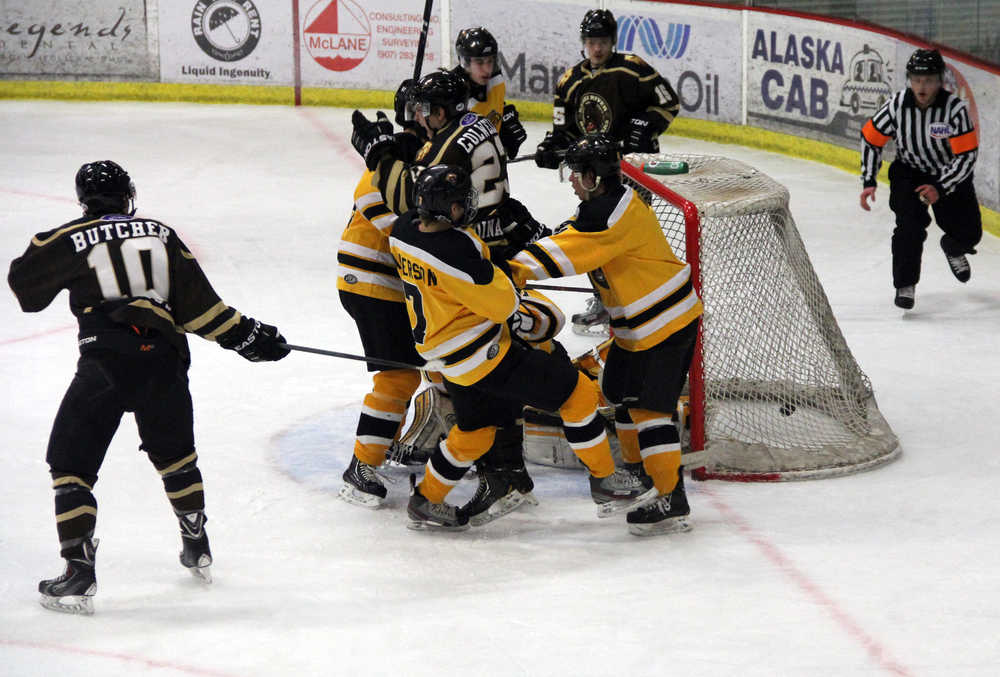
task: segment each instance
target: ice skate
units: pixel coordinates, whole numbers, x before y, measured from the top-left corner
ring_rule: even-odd
[[[67,558],[64,573],[58,577],[40,581],[37,588],[41,594],[40,603],[45,608],[64,613],[83,615],[90,615],[94,614],[93,599],[97,589],[95,569],[95,552],[100,539],[86,539],[83,544],[83,556],[78,558]]]
[[[522,459],[521,464],[508,470],[511,477],[511,481],[514,487],[524,498],[524,504],[531,506],[537,506],[539,503],[533,494],[534,483],[525,466]]]
[[[411,492],[407,512],[411,522],[407,525],[409,529],[418,530],[461,531],[469,528],[468,517],[456,507],[445,503],[432,503],[421,494],[416,484],[416,475],[410,475]]]
[[[896,306],[905,309],[913,309],[915,302],[915,286],[911,285],[902,287],[896,289],[896,293],[894,302]]]
[[[592,499],[598,504],[598,518],[605,518],[624,511],[633,510],[654,501],[659,494],[655,488],[646,488],[640,480],[626,470],[616,469],[614,473],[604,478],[589,476]]]
[[[479,484],[476,492],[470,501],[459,509],[467,517],[471,526],[480,526],[512,512],[525,502],[525,496],[516,487],[512,473],[505,471],[481,471],[479,475]]]
[[[343,474],[344,483],[341,488],[339,494],[342,499],[351,504],[373,509],[381,506],[387,494],[387,489],[376,474],[374,466],[361,462],[356,456],[352,454],[351,462]]]
[[[203,512],[198,511],[178,516],[181,531],[183,548],[179,556],[180,563],[196,578],[205,583],[212,583],[212,578],[210,566],[213,562],[205,525],[207,518]]]
[[[610,336],[610,316],[599,297],[593,296],[587,300],[587,307],[584,312],[575,314],[571,317],[572,325],[572,331],[576,334],[583,336],[606,337]]]
[[[945,245],[949,240],[948,236],[944,235],[941,239],[940,243],[950,269],[957,280],[962,283],[968,282],[971,277],[971,267],[965,254],[951,255]],[[969,253],[976,253],[974,249]],[[951,240],[952,244],[956,241]]]
[[[650,536],[691,531],[691,526],[687,520],[690,510],[686,495],[682,474],[680,474],[677,485],[671,493],[660,497],[652,503],[628,513],[627,518],[629,533],[638,536]]]

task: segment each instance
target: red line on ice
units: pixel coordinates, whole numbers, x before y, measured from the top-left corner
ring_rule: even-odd
[[[877,641],[834,600],[825,593],[820,586],[809,578],[804,572],[797,568],[790,558],[783,553],[780,548],[754,529],[737,511],[719,499],[711,489],[702,485],[700,493],[707,495],[713,506],[778,569],[787,577],[808,597],[828,612],[842,629],[861,644],[872,659],[890,674],[902,677],[911,677],[912,673],[890,656],[888,650]]]

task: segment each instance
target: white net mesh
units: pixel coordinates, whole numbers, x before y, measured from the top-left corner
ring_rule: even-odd
[[[852,356],[809,259],[788,208],[788,190],[764,174],[741,162],[714,156],[634,154],[625,159],[654,185],[642,185],[626,175],[626,180],[649,200],[676,254],[691,262],[686,241],[687,228],[697,235],[702,297],[705,308],[702,329],[702,373],[705,395],[703,412],[705,445],[712,459],[701,476],[746,480],[804,479],[853,473],[888,462],[901,454],[897,439],[878,410],[869,381]],[[650,160],[688,163],[687,174],[661,176],[641,172]],[[695,206],[698,217],[685,219],[684,207]],[[661,185],[680,196],[671,196]]]

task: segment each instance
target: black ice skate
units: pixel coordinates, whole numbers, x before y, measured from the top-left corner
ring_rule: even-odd
[[[477,491],[470,501],[460,508],[460,512],[467,516],[470,524],[474,526],[480,526],[512,512],[525,502],[525,495],[518,490],[514,483],[513,473],[506,471],[480,471]]]
[[[525,466],[522,459],[520,465],[506,470],[510,475],[512,485],[524,498],[524,504],[536,507],[539,503],[532,493],[534,487],[534,483]]]
[[[201,511],[178,515],[181,532],[183,548],[179,556],[180,562],[194,577],[206,583],[212,583],[210,566],[213,562],[205,525],[207,518]]]
[[[574,314],[571,319],[572,323],[572,331],[576,334],[584,336],[605,337],[610,336],[610,315],[598,296],[593,296],[587,300],[587,306],[585,312]]]
[[[671,493],[660,497],[649,505],[629,512],[626,519],[629,526],[629,533],[639,536],[650,536],[690,531],[691,527],[687,520],[690,510],[684,486],[683,473],[679,473],[677,484]]]
[[[896,306],[905,309],[911,309],[914,307],[915,299],[915,286],[910,285],[898,288],[897,288],[894,302]]]
[[[431,502],[422,495],[416,485],[416,475],[410,474],[411,492],[407,510],[410,521],[408,528],[415,530],[428,530],[461,531],[469,528],[468,516],[454,506],[444,503],[439,504]]]
[[[634,463],[624,463],[622,468],[631,474],[648,489],[653,486],[653,479],[646,473],[642,461]]]
[[[941,239],[940,243],[950,269],[957,280],[962,283],[968,282],[971,277],[971,268],[968,260],[965,254],[952,255],[946,247],[949,241],[948,236],[944,235]],[[974,249],[969,253],[976,253]]]
[[[604,478],[589,476],[592,499],[598,504],[598,518],[604,518],[609,517],[622,511],[633,510],[656,500],[658,493],[655,488],[646,488],[640,480],[626,470],[616,469],[614,473]]]
[[[40,602],[43,607],[59,612],[84,615],[94,614],[93,599],[97,589],[95,569],[95,552],[100,539],[86,539],[83,544],[83,556],[78,558],[67,558],[64,573],[56,578],[40,581],[37,588],[41,594]]]
[[[387,495],[387,490],[376,473],[374,466],[361,462],[356,456],[352,455],[351,462],[343,474],[344,483],[339,493],[340,497],[349,503],[372,509],[380,507]]]

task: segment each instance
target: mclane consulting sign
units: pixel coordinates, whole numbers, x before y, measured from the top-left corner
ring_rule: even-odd
[[[146,13],[144,0],[0,0],[0,77],[15,79],[96,79],[153,80],[156,76],[147,41]]]

